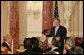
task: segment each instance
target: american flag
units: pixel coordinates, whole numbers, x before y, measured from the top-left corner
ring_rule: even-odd
[[[59,16],[58,9],[58,5],[56,0],[55,5],[54,15],[54,19],[58,18]]]

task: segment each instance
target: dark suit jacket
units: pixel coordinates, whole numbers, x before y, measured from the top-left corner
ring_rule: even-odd
[[[43,52],[43,50],[38,47],[36,47],[31,50],[35,53],[33,54],[42,54]]]
[[[28,48],[28,49],[21,53],[19,54],[33,54],[35,53],[31,50],[33,49]]]
[[[42,54],[43,53],[42,49],[41,49],[37,47],[38,48],[32,48],[34,49],[29,48],[23,52],[19,54]]]
[[[66,37],[67,32],[66,28],[60,25],[55,36],[55,27],[52,27],[51,30],[50,34],[45,37],[49,37],[53,36],[54,37],[59,36],[61,40],[64,40]]]
[[[5,42],[3,42],[2,46],[7,47],[10,52],[11,50],[7,43]]]

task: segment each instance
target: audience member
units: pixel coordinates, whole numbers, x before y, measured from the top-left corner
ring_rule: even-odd
[[[34,51],[36,55],[37,54],[42,54],[43,52],[41,48],[39,48],[39,42],[37,38],[36,37],[32,37],[31,39],[32,45],[32,51]]]
[[[51,42],[51,43],[48,44],[49,48],[43,52],[47,53],[45,52],[49,51],[55,51],[60,53],[61,52],[59,48],[60,44],[60,42],[55,40],[54,37]]]
[[[33,54],[34,52],[32,50],[32,46],[31,39],[29,38],[25,38],[24,43],[23,41],[24,45],[24,49],[27,49],[23,52],[19,54]]]
[[[7,36],[4,36],[4,43],[3,41],[2,46],[7,48],[9,48],[7,49],[11,51],[10,47],[10,43],[12,39],[11,35],[7,34]]]
[[[82,54],[83,54],[83,49],[81,47],[77,46],[75,46],[75,43],[73,39],[72,38],[67,40],[65,43],[65,48],[63,52],[63,53],[62,52],[60,47],[61,45],[60,41],[56,40],[54,36],[54,38],[49,38],[48,41],[49,39],[48,44],[48,48],[47,49],[43,51],[39,46],[39,42],[38,38],[34,37],[30,38],[25,38],[24,43],[24,49],[27,49],[23,52],[19,54]]]
[[[77,46],[75,46],[75,42],[71,39],[70,39],[66,41],[65,44],[66,53],[64,54],[83,54],[83,49]]]

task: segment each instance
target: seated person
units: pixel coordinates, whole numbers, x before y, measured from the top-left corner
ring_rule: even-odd
[[[11,55],[11,51],[9,43],[10,43],[12,39],[10,35],[9,34],[6,36],[4,36],[4,43],[3,41],[2,45],[1,49],[2,47],[1,51],[3,51],[3,49],[7,50],[7,52],[8,50]]]
[[[31,39],[29,38],[25,38],[24,43],[24,49],[27,49],[23,52],[19,54],[33,54],[34,52],[32,50],[32,46]]]
[[[75,42],[71,39],[70,39],[66,41],[65,44],[66,53],[64,54],[83,54],[83,49],[81,47],[75,46]]]
[[[58,40],[57,42],[53,37],[51,43],[48,43],[49,48],[43,52],[46,53],[48,51],[56,51],[60,53],[60,49],[59,48],[60,44]]]
[[[34,54],[42,54],[43,52],[41,48],[39,48],[39,42],[37,38],[36,37],[32,37],[31,39],[32,45],[32,51],[34,51]]]

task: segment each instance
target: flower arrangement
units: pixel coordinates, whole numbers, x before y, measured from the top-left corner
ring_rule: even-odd
[[[2,46],[1,47],[1,54],[11,54],[11,51],[7,49],[9,48]]]

